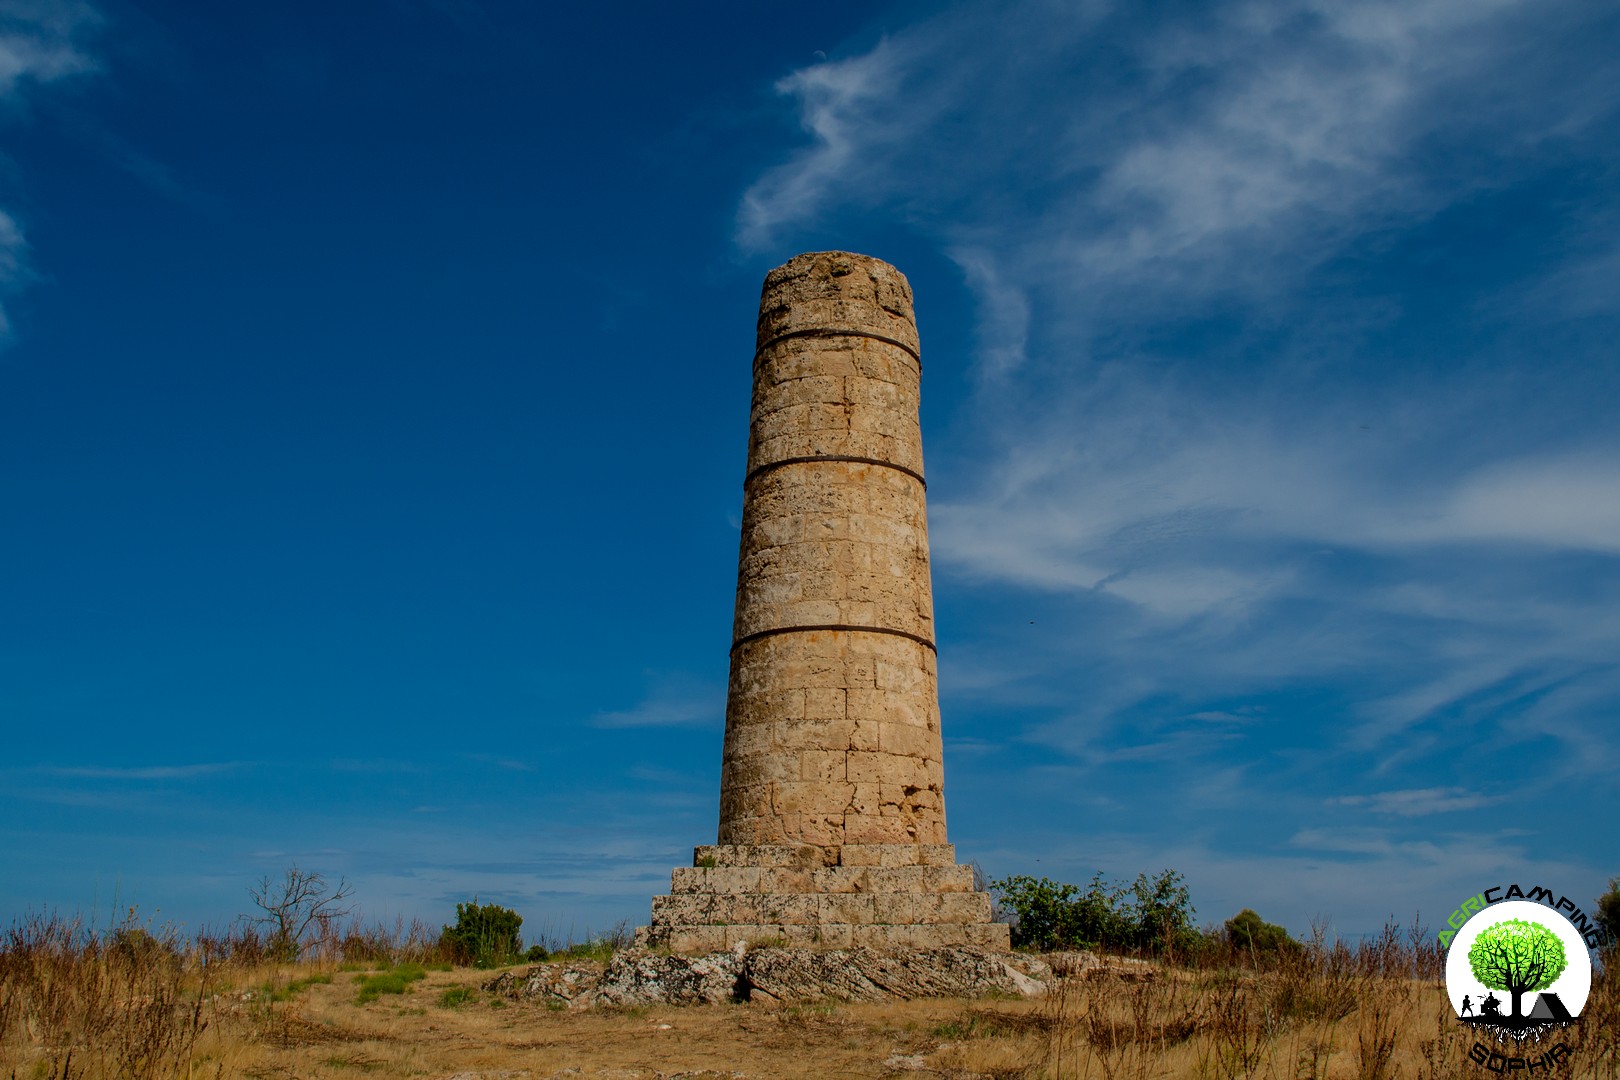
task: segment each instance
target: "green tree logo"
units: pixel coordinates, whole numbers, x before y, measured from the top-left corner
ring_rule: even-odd
[[[1524,992],[1549,988],[1568,965],[1564,944],[1555,933],[1539,923],[1521,919],[1509,919],[1490,926],[1478,935],[1468,952],[1468,962],[1474,977],[1487,988],[1506,991],[1512,994],[1511,1018],[1522,1019],[1521,1000]]]

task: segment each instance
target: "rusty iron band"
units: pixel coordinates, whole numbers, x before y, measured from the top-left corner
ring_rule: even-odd
[[[927,484],[923,476],[910,468],[890,462],[866,457],[842,455],[810,455],[783,459],[779,461],[765,463],[756,467],[745,476],[743,483],[745,488],[758,476],[784,466],[802,463],[833,462],[856,463],[882,467],[897,471],[913,478],[926,490]]]
[[[866,331],[824,327],[814,327],[784,332],[769,339],[756,348],[754,363],[757,365],[765,350],[778,343],[792,338],[809,337],[862,337],[892,345],[907,353],[918,365],[920,372],[921,366],[920,354],[917,349],[908,343],[886,336]]]
[[[754,632],[736,640],[730,650],[731,654],[744,645],[759,639],[780,634],[789,633],[824,631],[859,632],[884,634],[906,638],[924,646],[937,654],[937,648],[933,642],[919,635],[901,630],[882,627],[840,624],[828,624],[772,628]]]

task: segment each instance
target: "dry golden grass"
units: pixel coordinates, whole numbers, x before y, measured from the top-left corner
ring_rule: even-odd
[[[1450,1017],[1431,953],[1393,937],[1355,952],[1316,945],[1266,964],[1126,968],[1069,975],[1042,1000],[930,1001],[785,1007],[742,1005],[563,1012],[481,990],[493,972],[428,969],[381,959],[345,966],[337,953],[298,966],[271,964],[248,943],[185,943],[130,931],[92,936],[69,924],[42,919],[14,931],[0,950],[0,1077],[107,1080],[117,1077],[426,1077],[430,1078],[667,1077],[984,1077],[1027,1080],[1176,1077],[1300,1080],[1443,1080],[1487,1075],[1466,1057],[1470,1035]],[[1620,996],[1613,976],[1598,978],[1581,1027],[1563,1034],[1577,1053],[1552,1076],[1620,1077]],[[385,992],[362,1004],[363,977]]]

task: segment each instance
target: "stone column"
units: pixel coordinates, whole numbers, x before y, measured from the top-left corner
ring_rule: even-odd
[[[865,256],[827,252],[800,255],[766,276],[760,308],[722,772],[718,844],[696,847],[692,867],[673,871],[671,893],[653,898],[651,925],[638,931],[639,942],[691,953],[771,941],[797,946],[915,948],[969,944],[1007,949],[1008,926],[991,923],[991,903],[946,840],[942,760],[919,417],[920,358],[909,283],[893,266]]]
[[[720,844],[945,843],[943,784],[919,411],[920,361],[910,286],[898,270],[876,259],[836,252],[801,255],[767,275],[760,307],[721,788]]]

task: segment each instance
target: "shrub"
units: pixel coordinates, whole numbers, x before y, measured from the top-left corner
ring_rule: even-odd
[[[1013,876],[988,883],[999,895],[999,904],[1013,916],[1012,940],[1015,947],[1046,951],[1068,948],[1099,948],[1157,953],[1191,948],[1200,938],[1192,923],[1194,912],[1189,893],[1180,874],[1167,869],[1154,877],[1141,873],[1130,886],[1109,886],[1099,871],[1085,888],[1044,878]]]
[[[1133,936],[1132,946],[1137,949],[1150,952],[1185,951],[1195,947],[1199,935],[1193,924],[1194,911],[1189,892],[1180,873],[1167,869],[1152,878],[1140,873],[1130,888],[1133,903],[1124,916]]]
[[[1613,946],[1620,942],[1620,876],[1609,880],[1609,891],[1596,900],[1596,920],[1607,932],[1609,945]]]
[[[515,962],[522,953],[519,932],[523,919],[515,911],[493,904],[479,905],[475,898],[474,902],[457,905],[456,925],[444,927],[440,943],[459,962],[481,968],[497,967]]]
[[[1224,924],[1228,942],[1235,950],[1254,956],[1296,952],[1300,947],[1299,943],[1293,940],[1283,926],[1264,922],[1252,909],[1245,908]]]
[[[296,960],[311,935],[323,942],[332,938],[334,924],[349,915],[352,909],[342,904],[352,893],[352,886],[342,878],[334,888],[319,872],[304,871],[295,864],[286,869],[281,879],[266,876],[248,890],[252,901],[265,913],[253,920],[269,928],[269,952],[276,961]]]

